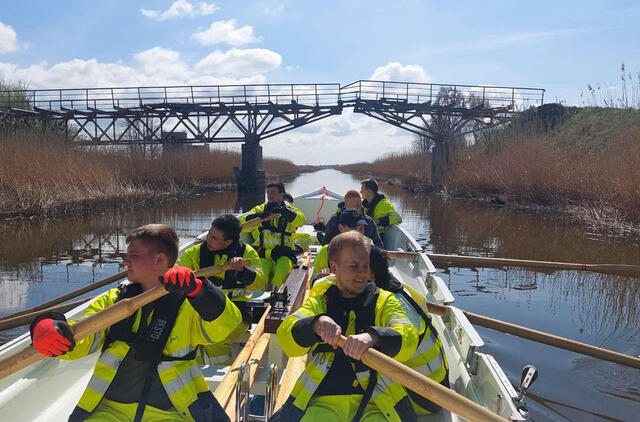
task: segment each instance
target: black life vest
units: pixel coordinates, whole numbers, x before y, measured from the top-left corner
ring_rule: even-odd
[[[136,318],[136,313],[112,325],[109,329],[102,350],[106,350],[113,341],[118,340],[126,342],[134,351],[136,360],[143,361],[157,361],[192,360],[196,354],[195,350],[182,357],[172,357],[163,355],[162,353],[177,318],[180,307],[185,299],[184,295],[168,294],[148,306],[152,306],[153,313],[150,323],[146,324],[147,318],[143,312],[137,334],[131,331]],[[142,292],[141,286],[135,282],[124,287],[120,292],[115,302],[136,296]]]
[[[370,203],[367,201],[363,201],[363,205],[364,205],[366,210],[366,214],[370,217],[375,221],[374,216],[374,211],[378,203],[384,199],[385,195],[377,193],[374,197]]]

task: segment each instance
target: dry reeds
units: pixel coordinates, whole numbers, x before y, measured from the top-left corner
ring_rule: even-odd
[[[25,215],[59,213],[90,208],[110,203],[137,203],[171,197],[185,196],[198,189],[209,188],[234,189],[233,166],[240,166],[241,160],[240,153],[233,150],[200,148],[164,154],[158,158],[146,159],[128,154],[127,150],[96,151],[77,149],[57,136],[48,136],[28,132],[0,137],[0,214],[9,215],[21,214]],[[296,165],[286,160],[265,158],[264,165],[267,173],[275,173],[279,175],[296,173]]]
[[[431,160],[429,154],[421,153],[402,152],[400,153],[388,153],[371,163],[357,163],[338,166],[345,171],[394,178],[400,178],[408,184],[417,185],[429,185],[431,176]]]

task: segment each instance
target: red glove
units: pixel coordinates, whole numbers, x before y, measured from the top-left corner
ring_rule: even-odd
[[[62,355],[72,350],[75,346],[75,341],[73,337],[73,332],[70,326],[66,321],[56,320],[52,318],[43,318],[35,323],[32,328],[31,335],[33,346],[41,353],[49,357]]]
[[[194,272],[189,268],[180,266],[176,266],[168,270],[163,277],[161,275],[160,280],[164,283],[165,289],[172,292],[176,291],[180,291],[189,297],[195,297],[200,291],[203,284],[202,280],[196,278]]]

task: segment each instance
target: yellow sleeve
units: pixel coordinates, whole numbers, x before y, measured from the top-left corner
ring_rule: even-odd
[[[107,329],[98,332],[90,336],[76,342],[76,345],[72,351],[58,357],[59,358],[65,360],[75,360],[101,350],[105,340]],[[119,289],[111,289],[98,297],[91,303],[82,315],[81,319],[101,311],[114,304],[119,294]],[[72,325],[76,323],[74,319],[67,322]]]
[[[326,312],[326,302],[322,296],[309,297],[297,311],[286,318],[277,330],[277,337],[281,347],[286,354],[291,357],[305,355],[316,344],[320,341],[315,334],[311,332],[311,323],[314,317],[318,315]]]
[[[401,346],[398,352],[392,356],[395,360],[402,362],[406,361],[412,356],[416,349],[418,344],[418,335],[417,331],[409,319],[401,304],[391,293],[381,290],[381,295],[385,294],[382,303],[375,306],[378,308],[376,325],[385,328],[389,328],[399,333],[401,337]]]
[[[196,245],[185,250],[181,256],[180,256],[175,264],[189,268],[195,271],[200,269],[200,250],[202,243]]]

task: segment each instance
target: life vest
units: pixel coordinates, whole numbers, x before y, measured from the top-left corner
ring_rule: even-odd
[[[294,387],[289,405],[296,407],[287,417],[303,416],[303,413],[296,410],[305,410],[314,394],[335,394],[335,388],[338,388],[338,394],[362,394],[363,398],[354,420],[359,420],[368,402],[373,401],[380,410],[392,421],[414,421],[416,417],[404,388],[399,384],[382,378],[359,361],[355,361],[345,356],[341,349],[336,350],[325,344],[318,344],[311,352],[311,361]],[[352,320],[355,320],[355,334],[359,334],[376,324],[377,313],[381,311],[381,304],[392,293],[380,290],[374,283],[368,283],[365,291],[349,310],[343,307],[346,301],[342,299],[336,285],[332,284],[323,295],[326,305],[326,312],[342,329],[345,335]]]

